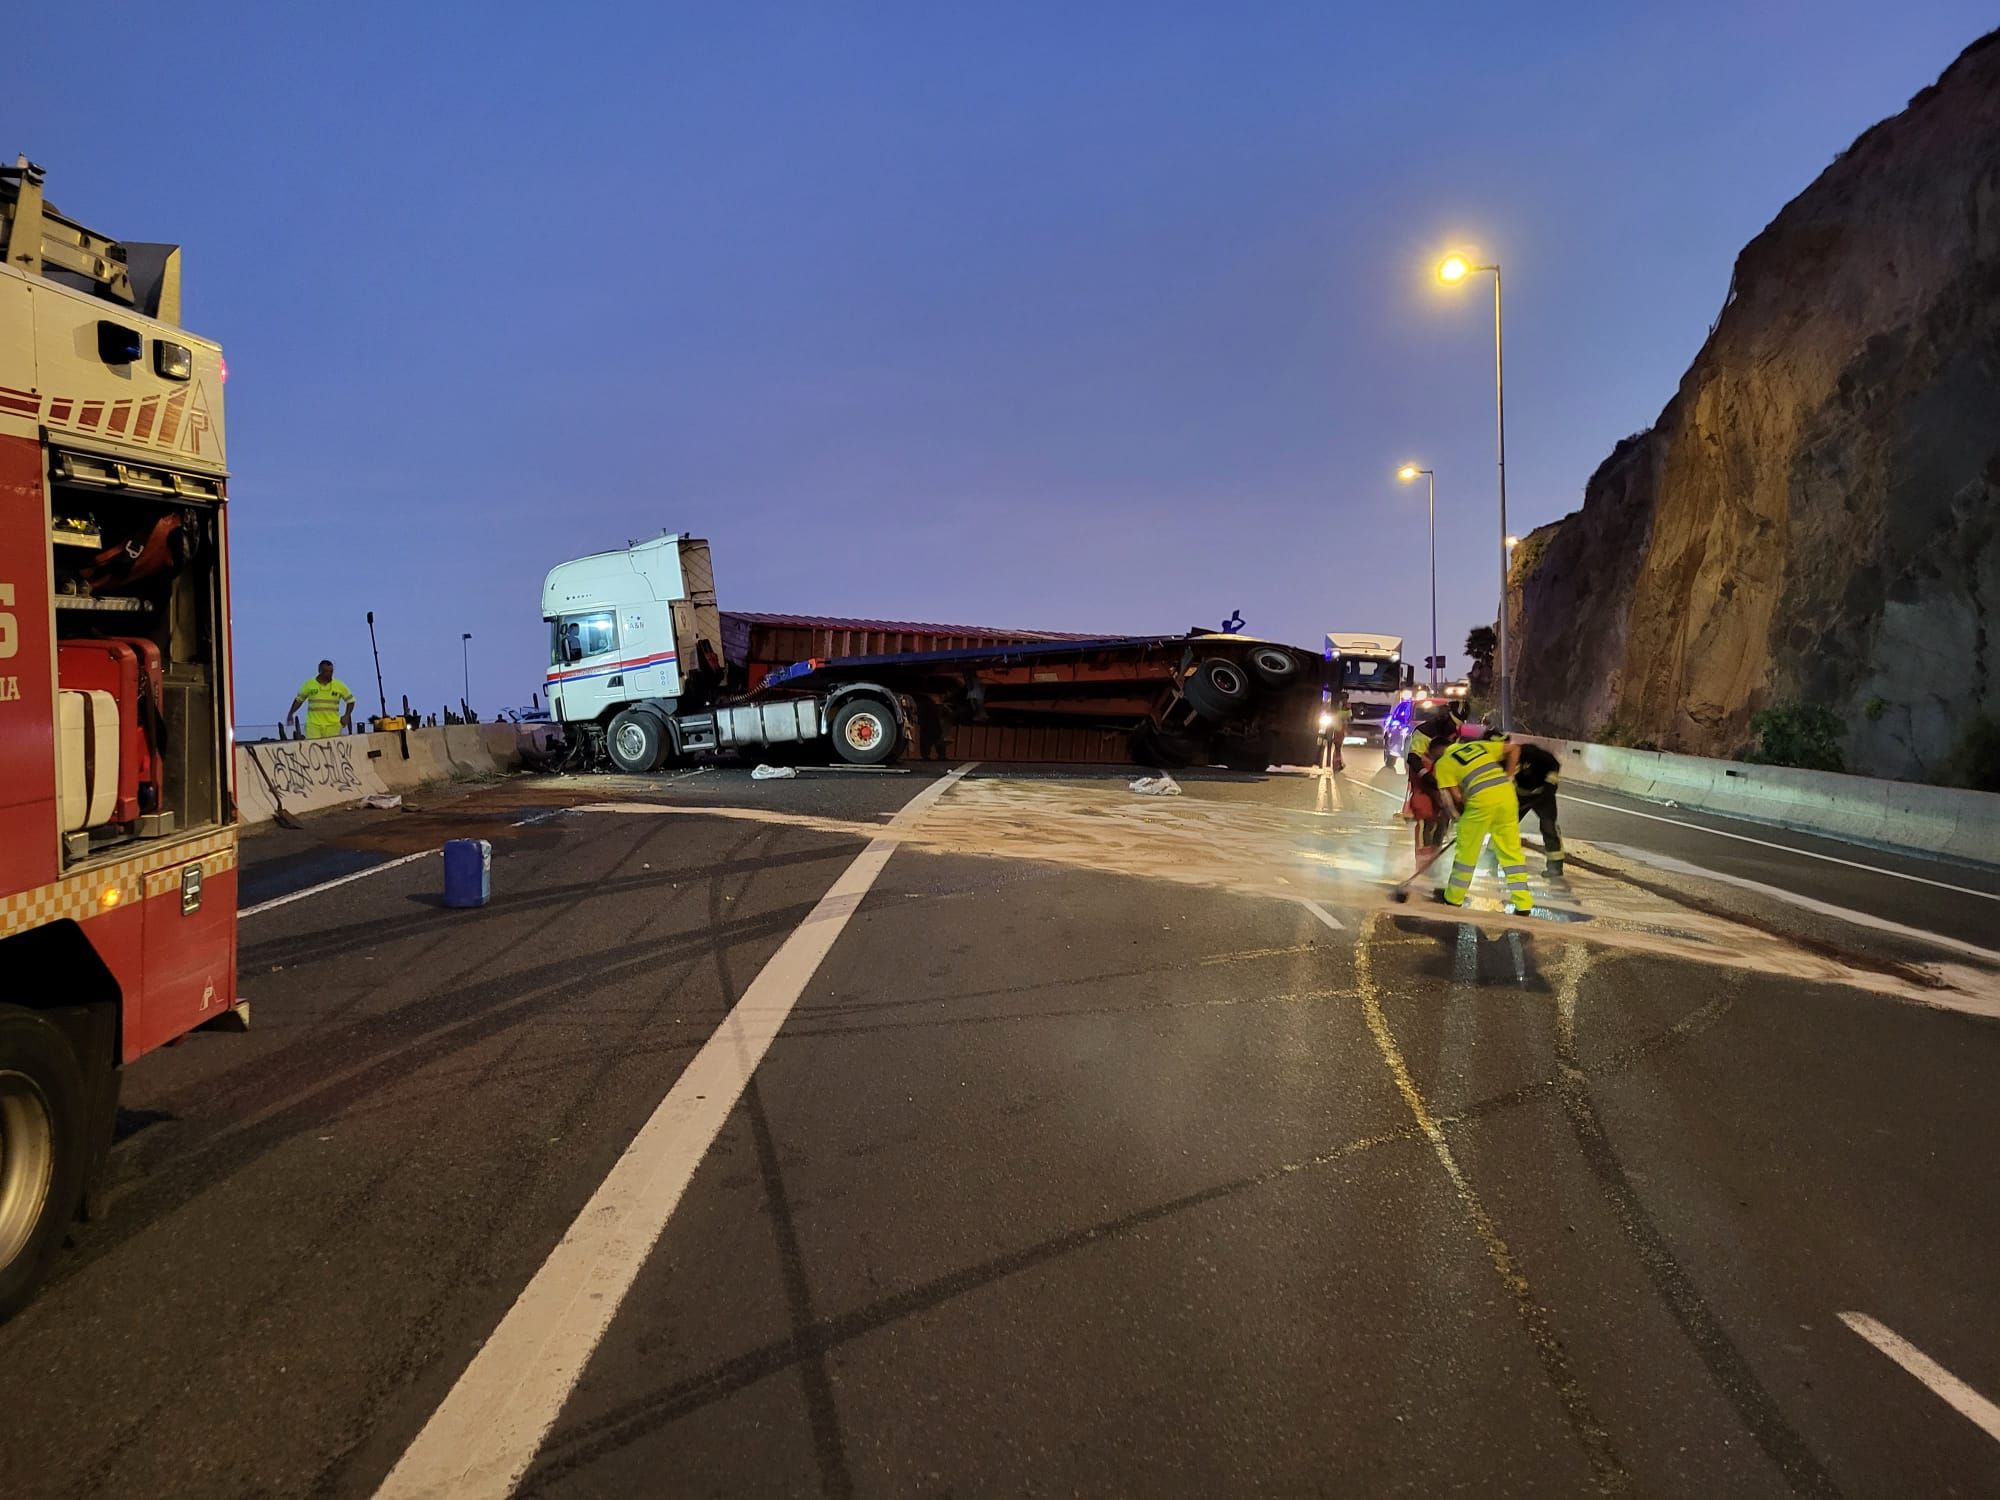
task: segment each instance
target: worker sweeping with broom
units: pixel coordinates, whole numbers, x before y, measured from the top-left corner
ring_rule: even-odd
[[[1450,829],[1451,811],[1435,777],[1435,759],[1457,741],[1466,714],[1462,699],[1444,705],[1412,727],[1404,758],[1409,790],[1403,813],[1415,826],[1416,855],[1420,874],[1441,852]]]
[[[1507,889],[1509,906],[1517,913],[1527,913],[1534,907],[1520,835],[1518,803],[1513,779],[1518,766],[1518,748],[1506,742],[1499,729],[1488,727],[1479,738],[1465,738],[1436,757],[1436,781],[1459,814],[1452,869],[1441,896],[1448,905],[1464,905],[1483,845],[1491,839]]]

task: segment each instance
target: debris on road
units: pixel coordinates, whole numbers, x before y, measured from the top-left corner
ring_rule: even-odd
[[[788,766],[780,767],[767,764],[759,764],[751,771],[752,780],[793,779],[799,774],[797,768]]]
[[[399,810],[402,806],[402,797],[398,794],[371,794],[361,799],[360,807],[382,810]]]
[[[1145,795],[1164,796],[1181,796],[1181,788],[1170,775],[1163,774],[1156,777],[1141,777],[1131,782],[1128,787],[1132,792]]]

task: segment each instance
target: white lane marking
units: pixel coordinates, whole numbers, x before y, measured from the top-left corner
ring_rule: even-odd
[[[1310,899],[1300,898],[1299,904],[1330,929],[1337,931],[1344,930],[1344,924],[1317,902]]]
[[[237,912],[240,920],[409,863],[421,859],[437,856],[442,851],[433,848],[393,859],[268,900]]]
[[[900,842],[899,830],[915,822],[972,767],[956,768],[917,794],[866,847],[781,945],[685,1069],[376,1493],[379,1500],[413,1497],[507,1497],[526,1472],[700,1163],[801,994]]]
[[[1660,822],[1783,852],[1994,901],[2000,901],[2000,893],[1977,890],[1930,878],[1774,842],[1664,816],[1586,799],[1565,789],[1560,793],[1563,801],[1617,812],[1633,817]]]
[[[1985,962],[2000,962],[2000,952],[1945,935],[1901,924],[1868,912],[1837,906],[1790,890],[1717,871],[1645,849],[1593,840],[1593,847],[1670,873],[1687,875],[1747,890],[1815,913],[1932,946],[1945,948]]]
[[[1893,1331],[1867,1315],[1854,1312],[1843,1312],[1838,1315],[1843,1323],[1918,1380],[1953,1408],[1996,1441],[2000,1441],[2000,1408]]]
[[[571,810],[565,806],[531,816],[514,822],[511,826],[517,828],[533,826],[554,819]]]

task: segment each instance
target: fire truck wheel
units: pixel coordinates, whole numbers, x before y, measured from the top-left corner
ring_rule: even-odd
[[[887,762],[896,751],[900,733],[897,714],[875,699],[856,697],[845,702],[835,711],[830,731],[836,754],[848,764],[875,765]]]
[[[1250,680],[1244,669],[1234,662],[1221,658],[1208,658],[1198,663],[1182,686],[1183,695],[1198,717],[1213,721],[1227,721],[1243,716],[1252,707],[1253,695]]]
[[[77,1059],[62,1032],[36,1012],[0,1004],[0,1321],[25,1305],[62,1242],[79,1200],[87,1155],[83,1081]]]
[[[611,759],[619,770],[628,774],[643,774],[653,771],[662,759],[663,727],[657,716],[643,710],[629,709],[618,714],[611,722],[607,735],[607,748]]]
[[[1253,676],[1267,688],[1281,688],[1290,684],[1300,673],[1300,663],[1293,654],[1280,648],[1265,646],[1253,650],[1248,657],[1248,664]]]

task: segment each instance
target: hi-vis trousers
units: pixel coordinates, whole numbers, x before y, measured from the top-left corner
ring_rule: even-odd
[[[1490,838],[1507,886],[1510,905],[1517,911],[1529,911],[1533,905],[1520,834],[1516,791],[1510,783],[1479,792],[1469,799],[1458,821],[1452,867],[1443,898],[1452,905],[1464,905],[1484,843]]]

